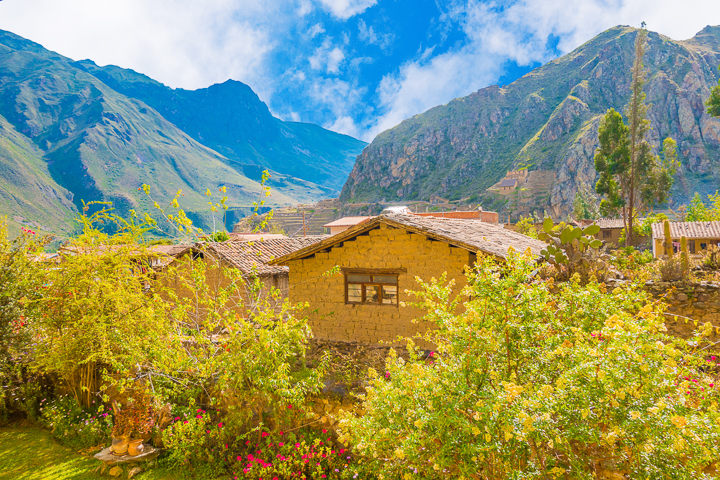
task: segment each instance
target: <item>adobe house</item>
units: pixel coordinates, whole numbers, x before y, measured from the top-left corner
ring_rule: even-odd
[[[246,281],[251,282],[258,277],[263,284],[266,293],[272,286],[280,290],[281,296],[276,303],[280,303],[288,296],[288,268],[284,266],[268,265],[268,261],[316,243],[328,236],[319,236],[270,238],[266,240],[256,241],[233,241],[206,243],[199,243],[187,248],[169,264],[177,267],[181,276],[184,266],[183,261],[190,258],[200,259],[205,262],[208,269],[206,274],[208,283],[214,288],[222,288],[229,285],[230,281],[222,272],[222,268],[234,268],[239,270]],[[177,276],[169,277],[161,273],[159,277],[169,286],[182,296],[181,280]],[[240,293],[242,302],[246,304],[252,301],[249,289],[245,288]],[[167,266],[162,270],[167,272]]]
[[[688,248],[689,253],[698,255],[710,245],[718,245],[720,242],[720,221],[711,221],[707,222],[669,222],[670,226],[670,234],[672,239],[675,252],[678,252],[680,248],[680,241],[683,236],[687,238]],[[665,236],[663,223],[654,223],[652,226],[652,237],[653,257],[657,257],[666,255],[664,246]]]
[[[599,219],[591,223],[600,226],[600,231],[595,236],[595,238],[603,241],[606,245],[615,247],[624,246],[619,244],[622,232],[625,227],[624,220],[622,219]],[[644,243],[649,239],[645,236],[635,236],[633,242],[636,247]],[[634,219],[634,225],[639,225],[644,219]]]
[[[394,214],[379,216],[314,244],[269,261],[269,265],[283,265],[289,268],[289,297],[292,302],[309,302],[308,316],[316,340],[336,342],[358,342],[368,344],[394,341],[398,335],[408,337],[428,327],[411,321],[424,315],[422,310],[410,307],[401,307],[400,303],[416,301],[405,289],[419,290],[415,277],[428,281],[447,272],[448,278],[456,280],[455,293],[459,293],[466,284],[465,267],[475,265],[478,253],[506,259],[510,246],[520,253],[528,249],[537,256],[546,243],[503,228],[499,225],[476,220],[424,217],[413,215]],[[325,275],[337,266],[341,267],[339,274]]]

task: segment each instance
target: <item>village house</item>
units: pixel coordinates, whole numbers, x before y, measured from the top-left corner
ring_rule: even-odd
[[[594,237],[604,242],[606,246],[618,248],[622,246],[620,240],[625,226],[624,221],[621,217],[620,219],[603,219],[593,220],[579,220],[578,222],[583,228],[589,225],[598,225],[601,229]],[[649,240],[647,236],[635,235],[633,239],[633,246],[638,246],[644,244]],[[644,219],[634,219],[634,226],[639,225]]]
[[[288,270],[287,266],[269,265],[269,261],[318,242],[328,236],[308,236],[290,238],[285,237],[254,241],[235,241],[200,243],[188,248],[163,270],[167,272],[169,267],[177,267],[179,271],[174,275],[160,275],[171,288],[182,295],[184,290],[182,286],[182,270],[185,266],[182,261],[191,258],[203,260],[208,268],[206,276],[208,284],[215,288],[223,288],[228,286],[231,280],[224,275],[222,271],[225,267],[239,270],[246,282],[239,294],[234,300],[238,304],[249,305],[256,301],[247,283],[259,279],[264,287],[261,295],[266,296],[272,287],[278,289],[282,295],[273,302],[279,305],[288,295]]]
[[[502,259],[507,257],[509,247],[519,252],[530,250],[536,257],[546,244],[495,224],[474,220],[426,217],[412,215],[394,214],[379,216],[355,226],[343,232],[269,261],[268,265],[289,267],[289,297],[292,302],[309,302],[308,314],[315,338],[324,341],[374,344],[393,341],[399,336],[407,337],[424,330],[428,326],[411,322],[423,315],[421,310],[409,307],[400,307],[400,303],[414,301],[415,297],[405,293],[406,289],[419,289],[414,278],[418,277],[425,281],[439,277],[445,272],[456,281],[454,291],[458,294],[466,283],[465,267],[475,264],[478,254],[488,254]],[[328,275],[337,265],[341,269],[336,274]]]
[[[688,250],[691,255],[698,255],[710,245],[718,245],[720,242],[720,221],[711,221],[707,222],[669,222],[670,228],[670,235],[672,239],[674,251],[677,252],[680,250],[680,242],[682,237],[687,238]],[[664,223],[654,223],[652,226],[652,239],[653,257],[657,257],[666,255],[664,244],[665,238],[664,227]]]

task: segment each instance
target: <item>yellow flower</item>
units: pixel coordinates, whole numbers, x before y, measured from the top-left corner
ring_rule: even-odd
[[[476,421],[479,421],[480,420],[480,416],[479,412],[475,412],[473,415],[473,419]]]
[[[678,428],[682,428],[686,426],[687,424],[687,419],[682,416],[680,416],[674,415],[676,416],[671,417],[671,422]]]
[[[419,419],[415,421],[414,424],[417,428],[421,428],[423,424],[423,422]]]
[[[396,449],[394,453],[397,458],[402,460],[405,456],[404,452],[402,449],[398,448],[399,449]]]
[[[440,466],[438,464],[434,464],[433,466],[434,470],[438,471],[440,470]]]
[[[472,428],[472,432],[475,436],[476,435],[480,434],[480,432],[479,428],[475,426],[475,427]]]
[[[637,411],[632,411],[631,410],[630,415],[633,420],[637,420],[641,415],[641,413]]]
[[[490,434],[486,434],[485,437],[486,442],[490,442],[492,439],[492,438]]]
[[[562,468],[558,467],[553,467],[550,471],[551,474],[556,477],[565,473],[566,470]]]
[[[587,409],[583,409],[581,412],[582,418],[585,419],[589,415],[590,411]]]
[[[541,387],[540,392],[542,397],[548,397],[552,394],[554,390],[552,386],[548,385],[545,385]]]

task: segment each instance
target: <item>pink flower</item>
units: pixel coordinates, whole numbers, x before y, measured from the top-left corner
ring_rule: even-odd
[[[322,433],[327,433],[327,431],[328,430],[324,429],[323,428]]]
[[[218,425],[219,428],[222,428],[223,424],[221,421]]]
[[[288,409],[292,409],[292,405],[288,405],[287,409],[288,407]]]
[[[202,415],[196,415],[197,420],[198,419],[201,419],[202,417]]]
[[[264,437],[268,436],[268,433],[266,432],[262,432],[262,435],[260,436]]]
[[[284,443],[280,442],[279,441],[278,446],[282,447],[283,445],[284,447]]]

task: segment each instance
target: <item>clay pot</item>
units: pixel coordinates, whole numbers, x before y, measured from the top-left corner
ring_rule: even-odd
[[[144,449],[143,439],[134,439],[129,442],[128,449],[128,454],[131,456],[136,456],[142,454]]]
[[[128,453],[128,449],[130,440],[130,435],[124,435],[119,437],[113,437],[112,440],[111,450],[113,455],[120,456],[126,455]]]

